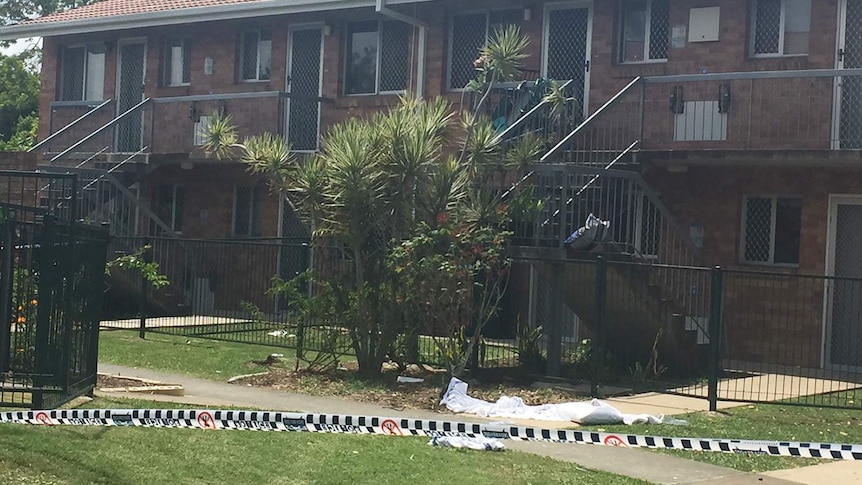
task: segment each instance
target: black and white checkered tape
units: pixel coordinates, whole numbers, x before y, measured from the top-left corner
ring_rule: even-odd
[[[862,444],[847,444],[745,440],[730,439],[662,437],[575,430],[553,429],[455,421],[395,418],[349,415],[294,413],[287,412],[174,409],[95,409],[91,410],[65,410],[0,412],[0,423],[12,423],[36,425],[66,425],[221,429],[234,429],[274,431],[316,432],[395,435],[400,436],[457,436],[472,437],[483,436],[488,438],[631,447],[660,448],[733,453],[753,453],[778,456],[792,456],[849,460],[862,460]]]

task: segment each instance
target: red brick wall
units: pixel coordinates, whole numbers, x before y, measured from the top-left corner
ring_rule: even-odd
[[[262,203],[262,237],[277,237],[279,208],[278,198],[269,192],[262,178],[248,174],[242,165],[231,163],[205,162],[198,161],[191,169],[185,170],[176,165],[162,166],[146,177],[141,191],[149,201],[154,200],[158,184],[176,184],[184,187],[183,226],[182,237],[213,239],[232,237],[232,228],[234,200],[234,190],[236,186],[260,185],[267,190]],[[202,217],[201,211],[206,211],[206,218]]]
[[[342,11],[212,23],[46,39],[42,75],[40,136],[48,134],[48,104],[55,96],[59,56],[58,44],[99,39],[112,45],[107,54],[105,97],[113,97],[116,77],[117,39],[144,36],[148,43],[146,95],[153,97],[249,91],[284,91],[288,27],[294,24],[325,21],[331,28],[331,35],[325,38],[323,95],[337,100],[323,109],[323,128],[349,117],[370,114],[397,101],[397,96],[342,96],[344,28],[347,21],[373,15],[371,9]],[[622,65],[617,62],[618,2],[594,2],[591,48],[590,109],[594,110],[637,75],[697,74],[703,69],[713,72],[830,68],[834,66],[837,0],[819,0],[812,10],[810,56],[752,60],[748,54],[750,4],[748,0],[671,1],[671,25],[687,25],[689,8],[705,6],[720,6],[720,38],[719,42],[687,43],[681,48],[670,48],[667,63]],[[794,119],[793,114],[805,114],[805,124],[815,127],[808,137],[820,140],[831,105],[831,90],[820,85],[785,83],[781,85],[762,83],[752,87],[761,106],[755,110],[745,110],[748,93],[745,83],[733,83],[734,109],[729,132],[747,133],[746,126],[761,127],[761,120]],[[413,7],[411,13],[429,23],[426,59],[426,96],[445,95],[449,25],[452,13],[465,8],[460,2],[448,1]],[[249,27],[269,27],[272,31],[273,72],[271,81],[258,83],[239,83],[235,81],[236,42],[239,31]],[[160,87],[162,45],[165,35],[178,34],[194,36],[191,85],[187,87]],[[529,58],[524,62],[524,68],[540,69],[542,46],[543,1],[492,2],[483,0],[470,3],[469,9],[521,6],[531,9],[531,19],[523,22],[522,31],[530,37]],[[248,133],[279,126],[278,103],[233,102],[227,107],[238,122],[251,123]],[[167,152],[181,149],[178,139],[189,140],[192,127],[186,106],[160,107],[158,120],[169,120],[172,129],[155,141]],[[654,129],[649,138],[668,141],[669,114],[666,106],[670,85],[659,85],[649,89],[647,103],[657,118],[645,123]],[[687,88],[686,99],[713,98],[718,86],[713,83]],[[208,77],[203,71],[205,57],[215,58],[214,74]],[[801,89],[804,95],[794,99],[808,99],[802,108],[786,101]],[[760,139],[773,139],[783,132],[778,125],[771,133],[762,133]],[[54,122],[55,131],[71,115]],[[787,135],[788,126],[781,137],[786,141],[799,137]],[[454,103],[461,97],[454,93],[447,96]],[[202,106],[200,111],[206,114],[213,106]]]
[[[692,224],[702,224],[704,228],[703,252],[708,262],[733,270],[765,271],[789,276],[730,277],[727,286],[725,320],[736,358],[744,360],[766,359],[772,363],[797,364],[817,366],[820,358],[821,334],[823,322],[823,280],[818,278],[800,279],[795,275],[825,275],[828,204],[829,194],[845,194],[862,193],[862,169],[854,168],[761,166],[757,167],[706,167],[690,166],[685,173],[673,173],[657,167],[644,174],[649,184],[661,193],[661,198],[685,230]],[[784,268],[740,263],[739,252],[743,196],[772,195],[799,195],[802,201],[800,262],[798,268]]]

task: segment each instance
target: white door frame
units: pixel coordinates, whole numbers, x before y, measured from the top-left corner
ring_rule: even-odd
[[[318,96],[322,96],[324,76],[324,62],[325,42],[326,38],[324,30],[326,24],[319,22],[310,23],[294,24],[288,27],[287,38],[288,47],[287,52],[285,84],[285,93],[291,93],[291,82],[293,67],[292,63],[293,57],[293,41],[292,36],[296,31],[309,30],[319,30],[320,34],[320,52]],[[290,106],[291,100],[289,96],[285,97],[284,111],[284,138],[286,142],[289,138],[290,120]],[[319,102],[318,107],[317,132],[316,150],[291,150],[295,152],[306,153],[314,153],[319,149],[320,143],[321,120],[323,106]]]
[[[835,276],[835,254],[837,230],[837,210],[839,205],[862,205],[862,194],[830,194],[828,198],[828,210],[825,271],[826,276]],[[831,327],[833,280],[827,278],[824,282],[824,297],[821,339],[823,343],[821,353],[821,368],[852,372],[862,371],[860,367],[833,365],[831,361]]]
[[[586,66],[580,66],[584,70],[584,87],[583,114],[585,118],[589,116],[589,105],[590,77],[592,69],[591,54],[591,47],[593,20],[593,0],[576,0],[575,1],[548,3],[544,5],[543,12],[542,41],[541,68],[541,73],[543,77],[547,77],[550,16],[553,11],[581,8],[588,8],[588,14],[585,53],[585,60],[590,62],[590,70],[586,70]]]
[[[834,150],[840,149],[840,142],[841,104],[842,89],[840,76],[833,79],[833,107],[831,133],[831,149]],[[845,44],[846,24],[847,0],[838,0],[837,17],[837,24],[835,52],[835,69],[844,69],[844,60],[838,55],[839,49],[843,49]]]
[[[137,104],[145,98],[145,90],[147,74],[147,61],[148,45],[146,37],[131,37],[119,39],[117,43],[116,82],[114,96],[116,100],[116,111],[115,116],[119,116],[122,112],[120,106],[120,102],[122,75],[122,45],[143,44],[142,62],[141,97],[135,104]],[[143,139],[144,131],[143,110],[141,113],[141,146],[143,146]],[[114,147],[118,147],[118,130],[114,128]]]

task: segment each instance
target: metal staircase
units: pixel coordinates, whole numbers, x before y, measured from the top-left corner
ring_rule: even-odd
[[[616,341],[635,359],[647,355],[657,332],[662,329],[666,341],[663,350],[668,359],[678,362],[703,358],[709,339],[709,272],[683,271],[678,268],[710,267],[698,250],[656,193],[638,173],[637,154],[643,138],[643,94],[645,86],[640,78],[635,78],[551,148],[519,183],[530,187],[541,207],[527,217],[515,222],[513,243],[519,255],[534,259],[593,259],[598,253],[565,254],[562,243],[591,213],[602,219],[611,221],[611,238],[597,250],[621,264],[609,265],[608,281],[613,283],[619,302],[607,302],[612,311],[607,317],[614,322],[609,330],[619,337]],[[562,276],[538,275],[541,279],[561,285],[555,291],[588,328],[592,325],[594,272],[571,272]]]

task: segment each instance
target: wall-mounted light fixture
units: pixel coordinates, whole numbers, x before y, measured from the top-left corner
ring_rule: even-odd
[[[683,90],[683,86],[679,85],[673,87],[669,97],[669,103],[670,111],[675,114],[680,114],[684,113],[684,105]]]
[[[200,121],[200,115],[201,117],[197,104],[197,102],[192,102],[189,107],[189,115],[188,115],[190,120],[196,123]]]
[[[724,83],[719,85],[718,112],[721,113],[728,113],[731,102],[731,97],[730,84]]]

